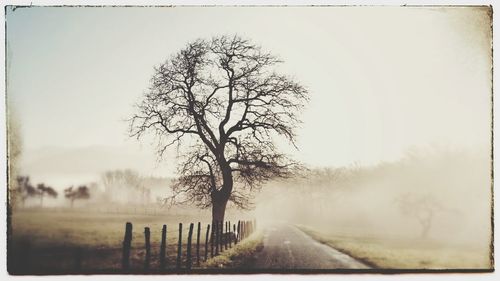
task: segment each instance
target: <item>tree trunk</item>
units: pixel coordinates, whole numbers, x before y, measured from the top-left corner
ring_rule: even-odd
[[[216,198],[218,199],[213,198],[212,201],[212,226],[217,221],[221,224],[224,220],[225,212],[228,200],[228,197],[227,199],[223,198]]]
[[[233,188],[233,179],[231,167],[229,165],[222,156],[219,162],[222,171],[223,185],[220,190],[214,190],[211,195],[212,203],[212,224],[216,221],[223,223],[225,214],[226,206]]]

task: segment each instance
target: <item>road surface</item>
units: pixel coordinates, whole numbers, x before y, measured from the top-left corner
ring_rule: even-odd
[[[281,224],[273,227],[267,227],[264,233],[264,247],[258,256],[255,266],[256,269],[368,269],[370,267],[359,261],[326,245],[320,243],[315,240],[294,226],[285,224]]]

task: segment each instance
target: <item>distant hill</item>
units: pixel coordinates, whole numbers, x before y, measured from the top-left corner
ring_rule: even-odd
[[[126,169],[131,169],[137,171],[142,177],[173,177],[175,166],[175,157],[171,157],[172,161],[157,162],[153,150],[119,147],[97,146],[87,146],[89,147],[69,148],[48,147],[32,150],[27,150],[23,151],[20,166],[21,174],[29,175],[36,181],[43,181],[56,186],[61,186],[75,184],[81,184],[82,182],[97,181],[102,173],[109,170]]]
[[[172,171],[173,165],[166,165],[165,161],[158,164],[152,150],[146,151],[141,151],[124,148],[101,146],[87,146],[89,147],[71,148],[61,148],[49,147],[33,150],[23,151],[21,166],[22,170],[29,173],[101,173],[107,170],[124,169],[132,169],[137,171],[142,174],[164,176],[171,175]]]

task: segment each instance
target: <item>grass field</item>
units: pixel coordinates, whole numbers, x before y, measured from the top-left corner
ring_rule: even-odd
[[[196,246],[196,237],[197,219],[189,216],[173,215],[103,214],[85,212],[77,212],[69,210],[54,211],[36,210],[15,212],[12,217],[12,234],[10,244],[12,250],[9,255],[10,261],[16,261],[20,266],[9,267],[9,273],[61,273],[74,271],[78,258],[77,249],[81,249],[81,272],[120,272],[121,266],[122,244],[126,222],[133,222],[133,234],[131,258],[131,270],[139,270],[143,268],[145,252],[144,242],[144,227],[151,227],[151,263],[150,268],[154,270],[159,267],[159,249],[161,238],[161,229],[163,224],[167,224],[167,268],[174,268],[176,262],[179,222],[183,222],[183,264],[186,259],[186,252],[187,236],[190,222],[195,223],[192,243]],[[206,228],[208,221],[202,222],[200,237],[200,255],[203,260]],[[193,262],[196,264],[196,249],[193,245]]]
[[[196,228],[197,218],[187,215],[174,215],[106,214],[74,211],[69,209],[62,209],[58,211],[46,209],[34,209],[15,212],[11,218],[12,222],[8,260],[10,273],[19,274],[104,273],[121,273],[122,244],[126,222],[133,222],[133,235],[131,257],[131,270],[140,273],[143,268],[145,254],[144,227],[151,227],[151,261],[150,268],[154,273],[159,267],[159,249],[162,225],[167,224],[167,271],[175,269],[177,250],[179,221],[183,223],[183,238],[182,261],[185,268],[187,236],[190,222],[195,223],[193,238],[193,245],[196,245]],[[452,244],[430,240],[364,236],[341,233],[323,232],[311,227],[298,226],[317,241],[331,246],[356,258],[376,268],[399,269],[487,269],[491,267],[489,257],[485,249],[468,245]],[[223,252],[219,257],[209,258],[207,262],[203,262],[206,227],[209,221],[202,221],[200,249],[201,265],[196,268],[196,247],[192,247],[194,269],[220,269],[229,268],[234,269],[250,267],[254,260],[254,254],[262,249],[262,233],[256,232],[241,243]]]
[[[405,239],[401,238],[360,236],[321,232],[305,226],[298,226],[305,232],[321,243],[326,244],[366,263],[375,268],[384,269],[490,269],[491,265],[488,253],[483,249],[470,245],[450,244],[431,240],[419,239]]]
[[[252,267],[256,260],[255,255],[263,249],[263,236],[262,232],[257,231],[239,244],[233,248],[225,252],[220,255],[213,258],[209,259],[204,263],[202,265],[203,268],[229,268],[234,269],[245,268],[247,269]]]

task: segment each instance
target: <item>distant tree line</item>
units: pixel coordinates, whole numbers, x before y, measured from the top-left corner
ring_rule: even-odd
[[[114,202],[127,203],[146,205],[150,203],[151,189],[145,186],[145,179],[142,177],[135,171],[128,169],[123,170],[119,170],[107,171],[101,175],[101,180],[104,190],[103,199]]]
[[[43,200],[46,195],[52,198],[57,198],[58,194],[52,187],[48,186],[43,183],[37,183],[36,187],[32,185],[28,176],[17,176],[17,195],[23,207],[24,207],[27,199],[32,198],[40,198],[40,206],[43,206]]]
[[[16,179],[17,187],[14,189],[17,200],[21,201],[21,206],[25,207],[26,200],[32,198],[39,198],[40,202],[40,206],[43,207],[43,202],[45,197],[54,198],[58,198],[58,192],[53,188],[43,183],[39,183],[35,185],[30,182],[29,176],[18,176]],[[89,189],[86,185],[82,185],[77,188],[70,187],[64,190],[65,196],[71,203],[72,208],[75,200],[80,199],[90,199],[90,194]]]

